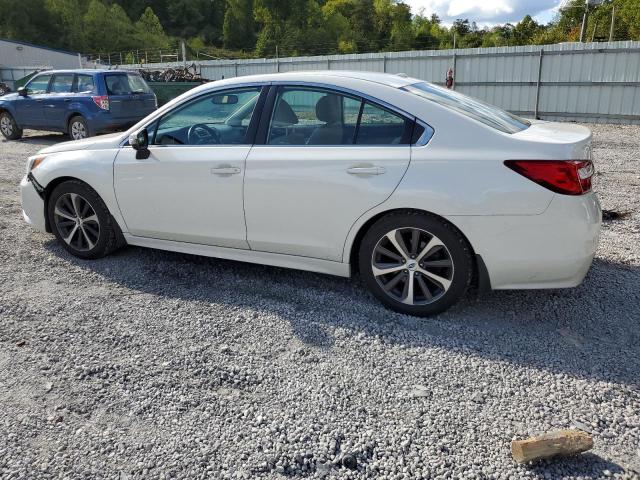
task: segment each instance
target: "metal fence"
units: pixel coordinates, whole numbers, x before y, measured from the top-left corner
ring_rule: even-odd
[[[446,71],[451,67],[455,72],[455,89],[524,116],[555,120],[609,123],[640,123],[640,42],[625,41],[600,43],[568,43],[555,45],[399,52],[283,58],[279,59],[219,60],[196,62],[202,77],[212,80],[255,74],[307,70],[359,70],[405,74],[439,84],[444,82]],[[122,66],[128,68],[159,69],[180,66],[181,62]]]

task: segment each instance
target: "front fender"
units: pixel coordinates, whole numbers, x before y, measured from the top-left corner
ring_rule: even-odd
[[[78,179],[86,183],[95,190],[105,203],[109,211],[123,232],[127,232],[126,226],[118,207],[113,186],[113,165],[118,149],[111,149],[67,151],[47,154],[45,160],[32,173],[39,184],[47,189],[55,180],[65,177]]]
[[[15,109],[12,102],[6,100],[2,100],[0,96],[0,111],[7,111],[11,114],[15,121],[16,118]]]

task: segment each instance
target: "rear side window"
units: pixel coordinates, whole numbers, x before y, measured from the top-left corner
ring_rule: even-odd
[[[108,95],[120,95],[143,94],[148,94],[153,92],[139,74],[117,73],[115,74],[109,74],[105,75],[105,83]]]
[[[409,121],[397,114],[367,102],[366,101],[363,107],[356,139],[356,144],[382,145],[387,144],[407,144],[411,128],[413,122]]]
[[[74,91],[78,93],[96,93],[95,85],[93,75],[79,74],[76,77],[76,85]]]
[[[74,76],[73,74],[55,74],[50,89],[50,93],[69,93],[72,91]]]
[[[530,122],[497,107],[486,103],[474,98],[425,82],[403,87],[404,90],[455,111],[500,131],[511,134],[519,132],[529,127]]]
[[[29,94],[43,94],[47,92],[47,90],[51,77],[50,73],[45,75],[40,75],[31,80],[27,86],[27,90]]]

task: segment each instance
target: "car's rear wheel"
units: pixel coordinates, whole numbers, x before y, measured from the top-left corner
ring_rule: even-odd
[[[5,111],[5,112],[0,113],[0,131],[4,137],[10,140],[16,140],[22,137],[23,133],[23,130],[19,128],[17,124],[14,119],[10,113]]]
[[[390,308],[399,312],[419,316],[426,316],[439,313],[449,308],[463,296],[471,281],[473,266],[471,250],[466,240],[453,226],[436,216],[416,213],[393,213],[383,217],[371,226],[363,238],[359,253],[359,271],[366,285],[379,300]]]
[[[117,248],[117,238],[111,215],[103,201],[94,190],[84,183],[76,180],[71,180],[62,183],[55,188],[48,199],[48,211],[49,221],[54,234],[65,249],[75,256],[87,259],[99,258],[108,254]]]
[[[78,140],[86,138],[90,136],[88,125],[85,119],[81,116],[73,116],[69,122],[69,135],[72,140]]]

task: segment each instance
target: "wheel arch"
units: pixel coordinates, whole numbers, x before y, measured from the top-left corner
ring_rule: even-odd
[[[481,256],[476,253],[471,242],[461,229],[448,219],[442,216],[426,210],[411,208],[396,208],[377,213],[367,220],[361,225],[356,233],[350,246],[347,246],[348,250],[348,262],[350,266],[352,275],[357,274],[358,270],[358,253],[362,240],[367,232],[376,221],[385,216],[391,214],[404,214],[402,213],[429,215],[447,223],[458,232],[467,243],[472,253],[474,259],[472,284],[481,291],[490,290],[490,282],[487,269]]]
[[[44,206],[45,228],[48,233],[52,233],[48,212],[50,196],[57,186],[67,181],[75,181],[83,183],[92,190],[104,201],[104,199],[100,196],[99,192],[88,183],[86,181],[76,177],[70,176],[59,176],[50,181],[44,189],[43,196]],[[122,231],[118,222],[111,211],[109,211],[118,241],[119,246],[126,244]],[[108,203],[104,202],[108,210],[109,208]]]
[[[86,116],[81,112],[77,110],[73,110],[67,115],[66,124],[66,129],[67,133],[69,133],[71,120],[75,117],[78,116],[82,117],[85,121],[86,123],[87,121]]]

